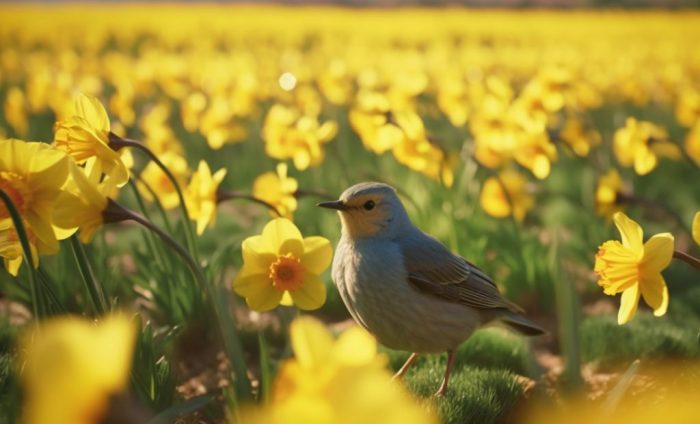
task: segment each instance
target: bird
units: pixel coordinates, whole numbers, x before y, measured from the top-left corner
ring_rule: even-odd
[[[352,186],[343,192],[338,200],[320,202],[317,206],[338,211],[341,223],[341,235],[332,262],[332,278],[345,305],[354,320],[377,338],[381,344],[392,349],[413,352],[394,377],[402,378],[420,354],[447,353],[447,362],[443,379],[435,395],[442,396],[446,393],[455,360],[455,349],[477,329],[493,321],[500,321],[521,334],[534,336],[546,333],[543,329],[523,316],[524,310],[502,296],[493,280],[478,267],[452,252],[439,241],[421,230],[413,224],[395,189],[387,184],[376,182],[364,182]]]

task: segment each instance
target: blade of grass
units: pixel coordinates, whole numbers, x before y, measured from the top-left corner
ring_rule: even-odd
[[[86,253],[82,245],[75,234],[69,238],[75,260],[92,303],[96,315],[103,315],[107,309],[107,303],[102,288],[95,278]]]

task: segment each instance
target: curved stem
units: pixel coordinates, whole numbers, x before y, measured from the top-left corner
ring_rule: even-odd
[[[243,199],[248,200],[261,205],[269,209],[278,216],[282,216],[275,206],[269,203],[250,194],[246,193],[221,190],[217,192],[217,204],[228,200],[235,199]]]
[[[29,268],[30,282],[30,292],[32,303],[32,310],[35,318],[43,317],[45,311],[42,304],[40,304],[37,283],[38,285],[38,279],[34,265],[33,257],[27,233],[22,221],[21,217],[11,198],[4,190],[0,189],[0,195],[9,213],[22,248],[24,261]]]
[[[699,259],[688,254],[680,251],[674,250],[673,257],[677,259],[679,259],[685,262],[691,266],[699,270],[700,270],[700,259]]]
[[[199,286],[205,290],[214,309],[222,339],[227,356],[233,367],[236,378],[236,392],[239,399],[246,399],[251,396],[250,383],[247,374],[247,368],[244,361],[244,353],[238,335],[233,331],[229,334],[223,330],[233,325],[224,325],[232,319],[220,306],[215,288],[205,276],[200,266],[184,247],[163,230],[141,215],[124,207],[113,201],[112,207],[119,210],[125,218],[140,224],[155,234],[169,247],[175,251],[184,261],[192,273]]]
[[[147,155],[166,175],[173,185],[178,196],[180,206],[184,219],[184,224],[186,236],[186,240],[188,247],[195,259],[198,258],[198,254],[194,232],[187,207],[185,201],[184,196],[176,178],[172,173],[165,165],[145,144],[135,140],[127,139],[122,138],[110,132],[110,144],[113,149],[118,150],[124,147],[133,147],[139,149]]]

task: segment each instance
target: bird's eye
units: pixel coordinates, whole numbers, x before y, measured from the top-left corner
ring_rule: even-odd
[[[363,208],[368,211],[373,209],[375,206],[375,202],[371,200],[367,200],[363,205]]]

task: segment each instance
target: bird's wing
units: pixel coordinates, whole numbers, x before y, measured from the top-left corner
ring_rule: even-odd
[[[502,297],[492,279],[477,267],[460,257],[451,253],[443,244],[426,234],[420,232],[420,236],[402,238],[400,243],[408,276],[408,282],[419,291],[436,296],[452,302],[459,303],[478,309],[505,309],[518,313],[523,312],[521,308]]]

